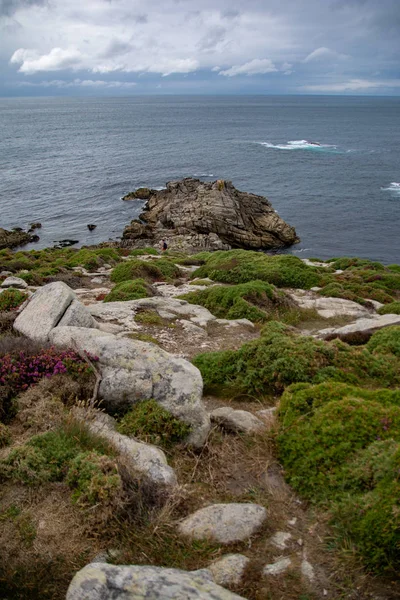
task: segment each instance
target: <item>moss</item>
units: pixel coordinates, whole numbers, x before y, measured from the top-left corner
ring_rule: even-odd
[[[321,276],[317,268],[308,266],[295,256],[289,255],[269,255],[259,252],[240,250],[233,250],[229,251],[218,251],[206,257],[206,263],[194,272],[193,277],[208,277],[215,281],[226,283],[242,283],[259,280],[273,284],[279,287],[290,287],[307,289],[319,285]]]
[[[207,279],[199,279],[189,282],[189,285],[198,286],[204,286],[208,287],[209,286],[215,285],[215,282]]]
[[[117,427],[118,431],[122,434],[135,437],[145,442],[162,446],[165,448],[169,448],[175,444],[181,442],[187,438],[191,430],[190,426],[176,418],[154,400],[149,400],[138,404],[122,418]]]
[[[148,282],[171,280],[179,276],[180,272],[179,268],[171,262],[165,259],[159,259],[152,261],[144,261],[137,259],[133,259],[117,265],[118,266],[111,272],[111,281],[118,283],[125,281],[136,279],[143,279]]]
[[[144,310],[139,312],[135,316],[135,321],[147,325],[151,325],[162,326],[164,323],[163,319],[160,317],[156,311],[148,310]]]
[[[134,300],[151,296],[153,295],[151,288],[144,279],[137,279],[132,281],[124,281],[118,284],[112,289],[110,293],[105,296],[104,302],[125,301]]]
[[[373,334],[367,344],[367,348],[374,353],[392,354],[400,358],[400,326],[392,326],[380,330]]]
[[[156,345],[160,345],[160,343],[157,339],[152,336],[148,334],[142,333],[131,333],[127,336],[132,339],[154,344]]]
[[[322,382],[330,379],[355,384],[390,386],[400,384],[400,362],[397,357],[370,352],[368,348],[352,347],[338,340],[331,342],[318,341],[309,337],[297,336],[281,323],[271,322],[264,327],[260,338],[244,345],[238,350],[207,353],[198,355],[192,362],[200,369],[206,387],[221,386],[248,394],[268,394],[282,392],[286,386],[296,382]]]
[[[70,463],[68,473],[66,478],[66,482],[73,491],[72,496],[72,500],[84,506],[103,505],[115,504],[116,498],[120,498],[122,491],[122,482],[116,462],[108,457],[92,451],[93,452],[80,452]]]
[[[378,312],[380,315],[389,314],[395,314],[400,315],[400,301],[398,301],[387,304],[379,309]]]
[[[132,250],[129,254],[131,256],[153,255],[158,255],[159,253],[155,248],[151,247],[147,247],[143,248],[137,249]]]
[[[20,290],[9,288],[0,293],[0,311],[9,311],[17,308],[28,298],[27,294],[20,291]]]

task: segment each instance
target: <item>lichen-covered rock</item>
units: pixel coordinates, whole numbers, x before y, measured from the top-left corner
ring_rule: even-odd
[[[207,574],[201,571],[189,572],[181,570],[150,566],[117,566],[100,563],[91,563],[79,571],[72,580],[67,592],[66,600],[244,600],[242,597],[228,591],[209,580]]]
[[[275,562],[266,565],[263,570],[263,574],[266,576],[272,575],[274,576],[279,575],[285,572],[292,564],[291,558],[284,558],[282,557]]]
[[[250,563],[250,559],[241,554],[229,554],[214,562],[208,567],[211,572],[215,583],[222,586],[228,586],[239,585],[243,577],[246,567]]]
[[[353,323],[337,328],[331,328],[320,330],[317,336],[324,339],[327,339],[339,338],[345,341],[357,334],[367,336],[371,335],[375,332],[383,328],[395,325],[400,325],[400,315],[388,314],[384,315],[375,315],[370,318],[362,318],[358,319]]]
[[[9,288],[22,289],[26,289],[29,285],[21,278],[13,276],[10,276],[5,279],[1,284],[1,288]]]
[[[99,389],[99,396],[103,401],[103,407],[112,414],[117,410],[130,407],[139,401],[153,399],[174,416],[191,426],[192,430],[187,442],[199,448],[206,440],[210,427],[209,417],[202,402],[202,393],[203,385],[201,375],[197,368],[187,361],[169,354],[155,345],[127,338],[118,338],[114,335],[97,330],[77,327],[55,327],[50,334],[50,341],[57,346],[76,347],[82,351],[86,351],[99,358],[97,365],[101,373],[102,379]]]
[[[266,429],[264,423],[250,412],[242,410],[235,410],[230,407],[221,407],[212,411],[210,414],[211,421],[216,423],[228,430],[236,432],[241,432],[250,434],[253,433],[260,433]]]
[[[190,244],[197,244],[196,248],[228,249],[230,246],[246,248],[278,248],[287,246],[299,241],[294,229],[280,218],[266,198],[237,190],[230,181],[202,182],[198,179],[188,178],[181,181],[167,183],[167,188],[159,191],[152,190],[143,212],[140,216],[141,221],[134,221],[124,230],[123,239],[133,241],[146,239],[149,244],[159,243],[162,239],[166,239],[170,248],[186,249],[183,238],[190,240]]]
[[[184,536],[196,540],[211,540],[223,544],[228,544],[243,541],[248,539],[260,529],[267,517],[267,512],[265,508],[259,505],[250,503],[233,503],[229,504],[219,504],[211,505],[197,511],[182,521],[178,526],[179,533]]]
[[[116,423],[114,419],[105,413],[95,410],[87,410],[79,408],[73,410],[74,418],[84,423],[90,431],[106,440],[118,453],[123,462],[124,469],[133,480],[142,479],[148,484],[157,488],[172,488],[177,485],[177,479],[174,470],[167,464],[167,460],[163,451],[155,446],[138,441],[130,437],[123,435],[116,431]]]
[[[293,292],[289,292],[289,294],[302,309],[315,309],[322,318],[332,318],[340,316],[346,316],[354,318],[368,317],[373,316],[368,309],[357,303],[346,299],[331,297],[321,297],[310,291],[298,290]]]
[[[77,300],[73,300],[65,312],[63,316],[57,325],[58,326],[69,326],[91,328],[96,328],[97,325],[96,322],[89,311],[82,303]]]
[[[69,306],[75,298],[73,291],[63,282],[54,282],[40,288],[34,293],[25,309],[21,312],[14,323],[15,330],[32,340],[40,342],[46,342],[52,329],[57,326],[62,317]]]

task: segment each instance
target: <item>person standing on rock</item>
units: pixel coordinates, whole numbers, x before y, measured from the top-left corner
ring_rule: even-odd
[[[164,252],[168,249],[168,245],[166,241],[167,240],[162,240],[161,245],[162,251]]]

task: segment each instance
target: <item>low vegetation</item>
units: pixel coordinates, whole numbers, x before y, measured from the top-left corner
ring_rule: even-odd
[[[180,269],[172,262],[166,259],[159,259],[152,261],[145,261],[133,258],[116,266],[111,273],[111,281],[117,283],[137,279],[142,279],[148,282],[163,281],[170,281],[180,277]]]
[[[20,306],[28,298],[27,294],[16,289],[10,288],[5,290],[0,293],[0,311],[9,311],[14,310]]]
[[[378,313],[382,315],[387,314],[395,314],[400,315],[400,301],[396,301],[398,302],[392,302],[382,307],[378,310]]]
[[[153,295],[151,286],[143,279],[137,279],[130,281],[124,281],[116,285],[105,297],[103,301],[105,302],[124,301],[134,300],[151,296]]]

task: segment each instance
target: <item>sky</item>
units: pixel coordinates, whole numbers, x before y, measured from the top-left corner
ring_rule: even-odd
[[[348,95],[400,95],[400,0],[0,0],[0,96],[179,94],[325,94]]]

